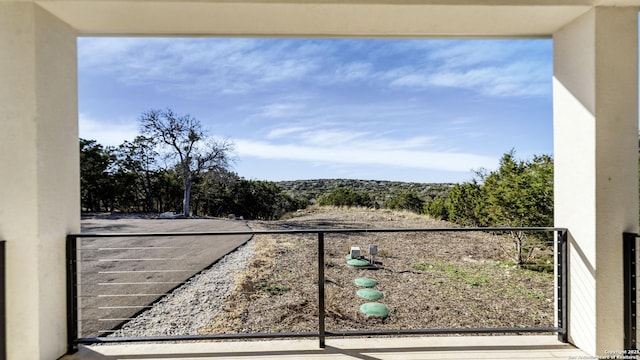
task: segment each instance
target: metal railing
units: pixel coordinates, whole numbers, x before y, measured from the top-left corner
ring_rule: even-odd
[[[550,227],[483,227],[481,228],[417,228],[403,229],[399,228],[383,229],[310,229],[202,232],[178,233],[110,233],[72,234],[67,236],[67,287],[68,353],[76,352],[79,344],[148,342],[153,341],[214,340],[227,339],[286,338],[314,337],[318,338],[320,348],[324,348],[327,337],[394,335],[477,334],[500,333],[557,333],[560,341],[567,343],[567,229]],[[253,333],[219,334],[165,336],[117,337],[98,336],[94,337],[79,337],[78,279],[79,250],[78,245],[80,238],[95,238],[176,237],[246,235],[250,236],[263,235],[284,235],[287,234],[317,234],[318,316],[317,331],[303,332]],[[542,327],[451,328],[433,329],[362,330],[344,331],[326,330],[325,319],[326,315],[325,300],[325,234],[386,233],[487,232],[494,233],[518,231],[554,233],[555,264],[556,326]]]
[[[623,265],[624,287],[624,350],[637,350],[636,340],[637,308],[636,302],[637,297],[636,270],[636,242],[640,235],[636,233],[623,233]]]
[[[6,252],[5,248],[6,246],[6,241],[0,241],[0,360],[6,359],[7,354],[6,331]]]

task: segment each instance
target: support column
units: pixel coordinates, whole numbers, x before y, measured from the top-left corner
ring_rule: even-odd
[[[555,226],[569,228],[569,341],[591,354],[606,355],[604,351],[623,350],[623,296],[622,235],[624,231],[636,232],[638,225],[638,46],[637,9],[624,7],[596,7],[554,34],[554,100]]]
[[[65,234],[79,231],[79,169],[77,111],[76,34],[70,27],[31,2],[0,2],[0,114],[0,239],[6,240],[7,266],[7,350],[9,359],[56,359],[66,351],[65,274]]]

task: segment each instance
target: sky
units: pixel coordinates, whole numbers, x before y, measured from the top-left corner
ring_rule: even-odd
[[[403,181],[428,183],[469,181],[477,169],[495,169],[501,156],[514,148],[517,157],[525,160],[541,154],[553,155],[552,100],[552,41],[547,39],[523,40],[278,39],[222,38],[83,38],[78,39],[79,123],[81,138],[92,139],[105,146],[117,146],[139,134],[139,117],[150,109],[170,109],[179,114],[188,114],[198,119],[213,138],[230,140],[234,145],[232,171],[247,179],[272,181],[329,178]]]

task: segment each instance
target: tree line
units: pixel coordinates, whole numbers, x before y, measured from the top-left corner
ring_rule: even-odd
[[[389,192],[383,201],[376,201],[369,191],[360,191],[346,187],[341,187],[320,195],[317,200],[320,205],[378,207],[402,210],[408,210],[429,215],[435,218],[450,221],[463,226],[478,227],[526,227],[553,226],[553,158],[548,155],[534,156],[532,160],[520,160],[515,157],[515,150],[503,154],[498,169],[491,171],[484,169],[476,170],[472,180],[441,188],[436,192],[425,197],[411,191]]]
[[[553,159],[548,155],[536,156],[531,160],[517,160],[513,150],[503,155],[498,169],[494,171],[478,170],[471,181],[439,187],[430,186],[428,192],[416,192],[413,185],[400,191],[386,188],[387,193],[359,191],[352,187],[340,186],[331,191],[319,193],[312,199],[300,192],[286,192],[274,182],[246,180],[230,170],[230,165],[233,161],[233,143],[228,140],[218,140],[209,135],[198,120],[189,115],[180,115],[169,109],[145,111],[139,119],[141,134],[132,141],[126,141],[118,146],[103,146],[94,140],[80,139],[81,169],[81,206],[84,211],[154,213],[171,212],[180,213],[184,216],[209,216],[220,217],[233,214],[255,219],[276,219],[288,212],[303,208],[312,202],[322,205],[378,207],[409,210],[466,226],[509,226],[514,227],[553,226]]]
[[[387,199],[385,208],[409,210],[468,227],[553,227],[553,158],[547,155],[534,156],[532,160],[517,160],[513,150],[504,154],[500,160],[498,169],[494,171],[477,170],[473,179],[453,186],[431,198],[423,198],[411,192],[404,192]],[[523,231],[508,231],[507,235],[512,241],[512,248],[503,250],[519,265],[525,264],[533,254],[535,248],[551,240],[551,233],[527,233]],[[351,206],[371,206],[375,204],[367,193],[345,188],[339,188],[319,198],[319,204],[324,205]]]
[[[276,219],[287,213],[307,205],[285,194],[275,183],[266,181],[246,180],[230,170],[232,159],[233,143],[227,140],[216,140],[204,131],[199,121],[189,115],[180,115],[168,109],[147,111],[139,118],[141,134],[132,141],[125,141],[119,146],[103,146],[94,140],[80,139],[81,201],[82,210],[90,212],[180,213],[184,216],[210,216],[219,217],[233,214],[254,219]]]

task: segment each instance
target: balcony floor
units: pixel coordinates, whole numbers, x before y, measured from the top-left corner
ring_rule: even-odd
[[[356,359],[367,360],[462,359],[466,360],[481,359],[568,359],[582,356],[588,358],[586,353],[570,345],[558,342],[556,336],[458,336],[452,337],[369,338],[328,338],[325,350],[319,349],[317,339],[228,342],[211,342],[168,344],[134,344],[82,346],[77,354],[64,356],[62,360],[202,360],[208,359],[225,360],[270,359]]]

